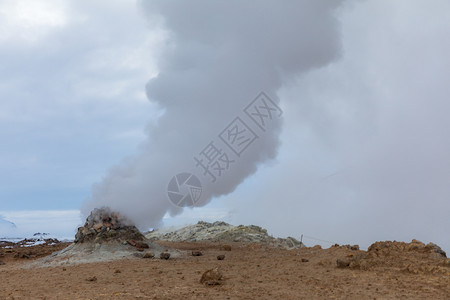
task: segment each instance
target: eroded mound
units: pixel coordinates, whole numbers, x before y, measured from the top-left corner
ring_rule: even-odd
[[[83,227],[79,227],[76,235],[75,236],[75,243],[93,242],[96,243],[115,242],[140,241],[146,240],[145,238],[135,226],[126,218],[106,207],[94,209],[88,217]]]
[[[175,242],[182,242],[186,241],[191,242],[207,241],[214,242],[226,242],[259,243],[278,248],[293,249],[303,247],[302,243],[294,238],[290,237],[286,238],[276,238],[268,234],[267,230],[259,226],[252,225],[246,226],[242,225],[234,226],[225,222],[217,222],[211,223],[200,221],[197,224],[184,227],[180,229],[168,232],[166,231],[154,231],[146,234],[146,237],[151,240],[161,240]]]
[[[367,252],[352,253],[345,257],[337,260],[338,267],[346,268],[344,267],[366,270],[385,269],[383,268],[395,269],[416,274],[423,273],[437,273],[450,275],[450,260],[446,259],[446,254],[438,245],[431,243],[425,244],[417,240],[413,240],[409,243],[393,241],[374,242],[369,248]]]

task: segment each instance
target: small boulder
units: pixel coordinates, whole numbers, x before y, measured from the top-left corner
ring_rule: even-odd
[[[93,282],[97,281],[97,277],[95,276],[91,277],[90,277],[85,280],[87,281]]]
[[[0,260],[0,265],[5,265],[6,263]]]
[[[151,252],[146,252],[145,254],[144,252],[143,258],[149,259],[147,258],[153,258],[154,256],[155,255]]]
[[[217,266],[216,268],[208,270],[205,272],[203,274],[200,280],[200,283],[207,285],[220,285],[223,276],[219,268]]]
[[[218,255],[217,258],[217,260],[224,260],[225,256],[226,255]]]
[[[160,252],[160,259],[163,259],[168,260],[170,257],[170,253],[166,252],[162,252],[161,254]]]
[[[231,251],[231,246],[227,245],[223,245],[221,248],[221,250],[227,251]]]
[[[306,263],[304,262],[309,262],[309,260],[305,258],[303,258],[302,257],[301,262]]]
[[[203,254],[201,251],[195,250],[191,252],[192,256],[202,256]]]

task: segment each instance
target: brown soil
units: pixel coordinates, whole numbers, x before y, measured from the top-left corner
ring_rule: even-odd
[[[82,264],[43,268],[22,268],[39,257],[60,249],[66,245],[43,246],[29,247],[25,249],[0,250],[4,257],[0,257],[6,264],[0,266],[0,299],[330,299],[449,299],[450,291],[450,264],[448,259],[425,247],[387,243],[375,245],[369,252],[355,250],[345,247],[332,247],[324,250],[318,247],[289,250],[268,248],[259,244],[226,244],[205,242],[199,243],[181,243],[160,242],[164,247],[180,249],[188,254],[178,258],[160,259],[158,253],[152,259],[130,258],[101,263]],[[206,270],[215,270],[219,266],[221,279],[211,285],[199,283]],[[14,258],[14,254],[30,251],[34,254],[29,258]],[[350,263],[338,269],[336,262],[339,258]],[[193,250],[202,252],[203,256],[191,256]],[[216,256],[225,254],[225,260],[218,261]]]

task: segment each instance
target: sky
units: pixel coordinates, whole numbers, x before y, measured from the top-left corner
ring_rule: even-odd
[[[315,41],[333,41],[331,54],[307,67],[294,63],[311,59],[303,52],[267,52],[269,58],[278,59],[277,53],[288,55],[290,59],[277,61],[284,72],[274,84],[261,87],[278,99],[283,112],[283,121],[272,159],[256,161],[257,169],[247,173],[228,191],[218,194],[204,207],[186,210],[173,218],[166,214],[162,222],[167,225],[219,219],[236,224],[255,224],[265,227],[275,236],[305,236],[305,244],[360,244],[365,247],[378,240],[409,240],[416,238],[425,242],[434,242],[450,252],[450,157],[449,112],[450,44],[450,5],[448,1],[374,1],[336,1],[331,29],[298,26],[291,34],[308,37]],[[0,215],[16,224],[20,232],[51,231],[55,224],[65,224],[58,229],[58,236],[70,237],[80,223],[79,210],[92,196],[92,185],[103,182],[126,157],[133,157],[149,144],[148,137],[168,113],[164,109],[177,101],[148,99],[172,90],[190,91],[162,76],[165,70],[176,70],[181,66],[209,62],[208,47],[194,47],[171,54],[173,42],[186,42],[183,38],[199,41],[208,38],[217,41],[214,24],[221,21],[201,14],[191,20],[192,26],[184,27],[187,17],[176,13],[187,9],[133,1],[80,1],[2,0],[0,8]],[[242,95],[242,105],[246,104],[254,90],[242,90],[238,82],[230,81]],[[284,39],[268,40],[267,49],[285,43]],[[250,17],[238,19],[236,29],[251,23]],[[202,139],[194,139],[191,148],[202,150]],[[226,121],[234,116],[231,110],[219,118]],[[155,96],[147,91],[150,81],[157,91]],[[219,29],[217,36],[226,35],[230,31]],[[239,30],[228,38],[239,38]],[[158,15],[165,16],[167,23],[161,22]],[[325,31],[331,35],[313,35]]]

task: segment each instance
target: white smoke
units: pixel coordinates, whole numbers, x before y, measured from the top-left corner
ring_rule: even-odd
[[[340,47],[339,25],[334,16],[336,9],[342,1],[315,0],[305,1],[209,1],[205,0],[185,1],[141,1],[139,5],[154,29],[163,27],[168,32],[168,44],[159,60],[159,76],[148,83],[147,94],[150,101],[157,102],[164,112],[155,125],[148,125],[148,139],[140,148],[138,153],[110,170],[102,182],[94,187],[92,197],[84,204],[83,212],[86,216],[94,207],[108,206],[127,215],[141,228],[157,226],[168,211],[173,215],[182,211],[167,200],[167,184],[174,175],[183,172],[193,172],[203,181],[203,205],[216,196],[229,194],[247,177],[255,172],[260,164],[276,158],[282,121],[274,118],[269,131],[255,131],[259,138],[239,157],[229,157],[236,162],[213,183],[195,164],[194,158],[236,117],[241,115],[244,107],[263,90],[275,100],[277,91],[296,77],[312,69],[324,66],[339,57]]]

